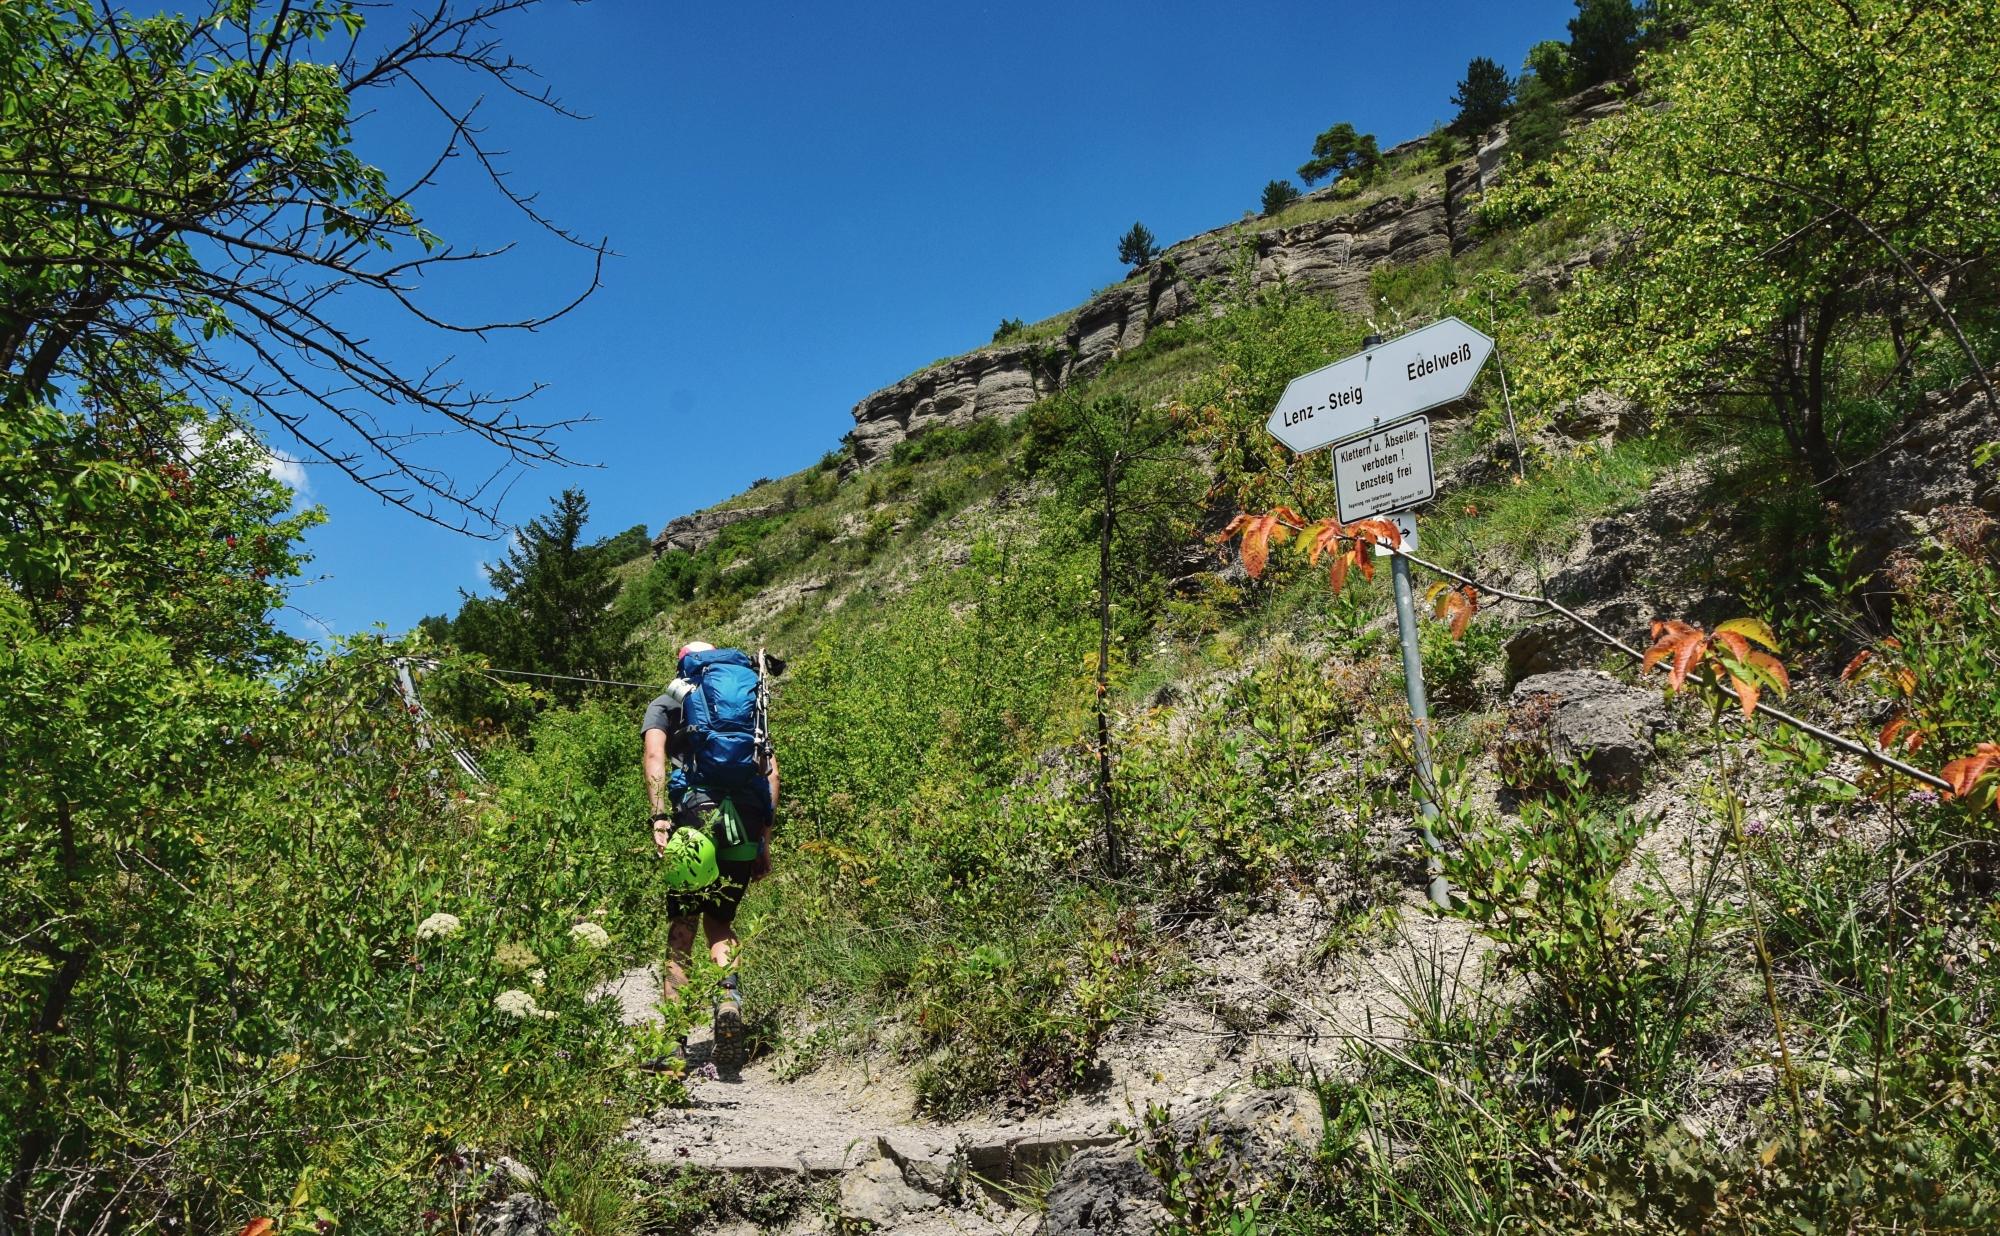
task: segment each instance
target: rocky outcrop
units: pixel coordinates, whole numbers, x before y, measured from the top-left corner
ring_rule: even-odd
[[[1607,674],[1590,670],[1570,670],[1535,675],[1519,682],[1512,693],[1508,723],[1500,747],[1501,766],[1510,784],[1520,787],[1558,785],[1557,769],[1581,765],[1593,790],[1629,793],[1637,789],[1654,751],[1654,735],[1667,724],[1666,713],[1659,693],[1626,686]]]
[[[778,508],[771,506],[747,506],[732,508],[712,509],[678,517],[668,522],[652,542],[652,554],[656,558],[669,551],[696,553],[709,544],[725,529],[735,524],[774,513]]]
[[[1913,581],[1914,553],[1928,539],[1968,552],[1991,538],[1994,516],[2000,516],[2000,471],[1974,463],[1980,448],[2000,441],[2000,417],[1989,407],[1983,385],[1974,377],[1951,390],[1929,394],[1879,459],[1857,467],[1849,479],[1842,509],[1856,555],[1852,570],[1865,582],[1863,600],[1883,612]],[[1992,378],[2000,386],[2000,372]]]
[[[1090,377],[1114,357],[1141,344],[1151,331],[1215,301],[1217,293],[1232,289],[1246,271],[1255,290],[1282,283],[1330,298],[1349,312],[1366,310],[1373,270],[1461,251],[1475,242],[1469,211],[1479,195],[1502,173],[1509,141],[1504,125],[1481,138],[1473,156],[1441,170],[1435,185],[1415,194],[1384,199],[1350,215],[1259,231],[1244,223],[1216,229],[1178,244],[1143,273],[1095,296],[1079,309],[1063,335],[1033,344],[998,345],[940,363],[862,399],[854,409],[843,476],[874,465],[906,437],[934,426],[1013,416],[1073,378]],[[1574,124],[1585,124],[1626,106],[1620,89],[1607,84],[1576,95],[1562,105]],[[1389,157],[1409,155],[1429,139],[1419,138],[1387,151]],[[1333,200],[1336,188],[1309,194],[1306,200]]]
[[[1176,247],[1141,275],[1100,293],[1079,309],[1067,330],[1053,341],[985,349],[940,364],[866,397],[855,408],[845,471],[864,469],[884,458],[899,441],[937,425],[960,425],[979,419],[1012,417],[1066,382],[1094,375],[1116,356],[1140,345],[1153,330],[1193,312],[1234,288],[1246,273],[1255,290],[1283,284],[1326,297],[1352,312],[1367,309],[1371,272],[1385,265],[1413,263],[1453,251],[1453,194],[1442,187],[1416,195],[1386,198],[1354,214],[1256,233],[1230,228],[1208,233]]]

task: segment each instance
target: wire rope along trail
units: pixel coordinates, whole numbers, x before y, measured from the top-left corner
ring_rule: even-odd
[[[1504,601],[1542,607],[1558,615],[1606,645],[1643,664],[1645,654],[1570,609],[1546,597],[1518,593],[1489,584],[1406,551],[1401,546],[1370,539],[1369,544],[1435,574]],[[1869,760],[1938,789],[1951,791],[1954,787],[1942,777],[1877,750],[1864,743],[1837,734],[1759,700],[1754,711],[1841,750]],[[1303,532],[1312,525],[1280,519],[1280,524],[1294,532]],[[1715,688],[1734,700],[1740,698],[1734,689],[1718,682]],[[1360,538],[1338,533],[1339,539],[1358,543]],[[1653,667],[1664,671],[1667,667],[1663,664]]]

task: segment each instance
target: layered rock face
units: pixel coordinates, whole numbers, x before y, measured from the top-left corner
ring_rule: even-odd
[[[1248,276],[1254,290],[1283,284],[1331,298],[1344,309],[1359,312],[1367,307],[1371,272],[1384,265],[1411,263],[1453,251],[1465,196],[1478,185],[1470,162],[1462,174],[1447,176],[1440,188],[1412,196],[1388,198],[1352,215],[1251,234],[1233,228],[1207,233],[1177,247],[1144,273],[1086,302],[1064,335],[1043,343],[990,347],[927,369],[863,399],[854,410],[856,426],[848,435],[848,472],[871,467],[909,435],[937,426],[1013,416],[1070,380],[1090,377],[1116,355],[1140,345],[1152,330],[1195,311]]]
[[[700,511],[670,520],[652,542],[652,554],[656,558],[669,551],[677,550],[693,554],[708,545],[725,529],[737,523],[769,514],[778,508],[768,506],[756,506]]]

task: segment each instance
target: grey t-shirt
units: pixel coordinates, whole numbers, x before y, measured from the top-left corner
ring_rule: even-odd
[[[670,733],[679,724],[682,708],[680,702],[670,693],[657,697],[647,706],[642,724],[642,734],[655,729]]]

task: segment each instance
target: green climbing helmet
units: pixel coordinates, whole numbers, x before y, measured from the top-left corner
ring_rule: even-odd
[[[668,886],[677,891],[694,891],[714,883],[720,876],[715,846],[706,831],[695,827],[680,827],[673,830],[664,847],[665,879]]]

